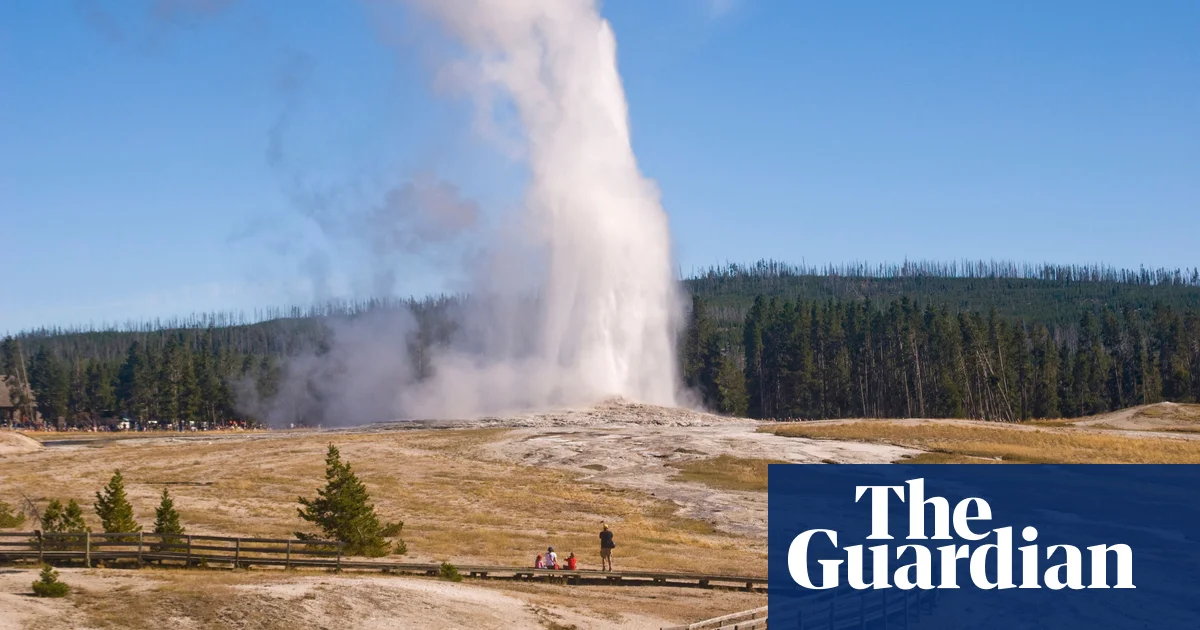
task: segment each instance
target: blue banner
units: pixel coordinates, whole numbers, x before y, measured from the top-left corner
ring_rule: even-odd
[[[892,628],[1003,629],[1043,628],[1060,629],[1200,628],[1200,465],[772,465],[769,469],[769,614],[772,629]]]

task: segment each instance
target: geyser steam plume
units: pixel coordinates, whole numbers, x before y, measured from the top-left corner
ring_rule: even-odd
[[[675,341],[682,307],[673,270],[668,224],[655,185],[640,174],[631,145],[627,107],[617,67],[614,34],[591,0],[407,0],[439,24],[459,46],[460,58],[444,67],[438,81],[450,81],[476,98],[483,133],[494,123],[515,125],[520,139],[514,153],[526,162],[530,179],[517,217],[508,217],[483,251],[453,343],[422,357],[421,379],[416,378],[404,344],[412,345],[415,323],[405,312],[396,317],[382,314],[330,324],[333,336],[328,353],[290,360],[282,387],[263,416],[279,423],[320,410],[325,422],[339,423],[421,417],[460,417],[522,409],[593,403],[611,396],[664,405],[675,405],[677,388]],[[411,229],[412,221],[442,223],[443,205],[462,206],[462,200],[445,195],[393,195],[369,222],[373,245],[414,240],[376,238],[389,229]]]
[[[530,177],[520,225],[527,234],[495,253],[503,262],[519,257],[514,250],[533,246],[541,265],[534,321],[506,322],[514,331],[494,330],[483,363],[476,357],[451,354],[442,358],[426,402],[438,404],[475,386],[480,398],[467,402],[476,407],[570,404],[616,395],[659,404],[674,404],[677,386],[674,342],[680,302],[674,277],[668,225],[655,184],[640,174],[631,144],[627,106],[617,66],[615,36],[592,0],[413,0],[466,49],[466,60],[455,66],[457,78],[469,81],[484,109],[497,100],[511,104],[519,119]],[[530,353],[517,351],[505,340],[525,336],[515,329],[533,326]],[[498,277],[489,277],[479,291],[502,296],[514,288]],[[506,274],[514,271],[507,265],[498,265]]]

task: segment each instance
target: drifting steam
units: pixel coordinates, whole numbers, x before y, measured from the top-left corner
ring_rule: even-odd
[[[592,0],[411,0],[412,5],[439,25],[461,48],[461,56],[440,74],[476,97],[480,121],[495,122],[498,111],[512,112],[519,139],[517,154],[527,163],[530,181],[518,216],[507,218],[471,269],[470,298],[458,316],[459,331],[453,342],[423,359],[428,369],[413,369],[415,327],[412,315],[368,317],[334,323],[332,347],[320,356],[294,359],[270,416],[292,415],[279,406],[295,408],[300,400],[311,396],[354,416],[341,421],[357,422],[404,417],[457,417],[515,409],[591,403],[612,396],[665,405],[674,405],[677,387],[674,341],[681,307],[673,272],[668,223],[655,184],[641,175],[631,145],[626,101],[617,67],[615,36]],[[477,208],[448,183],[426,180],[391,193],[368,218],[371,248],[377,256],[452,237],[457,231],[475,225]]]

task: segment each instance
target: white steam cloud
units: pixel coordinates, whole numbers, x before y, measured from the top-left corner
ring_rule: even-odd
[[[314,393],[323,408],[334,404],[354,422],[410,417],[461,417],[526,408],[587,404],[613,396],[662,405],[675,405],[678,387],[675,342],[682,308],[673,267],[668,222],[655,185],[640,173],[631,143],[627,106],[617,66],[615,34],[592,0],[407,0],[460,45],[461,57],[443,67],[440,77],[475,96],[480,122],[495,123],[498,111],[515,119],[518,140],[515,153],[528,164],[529,182],[518,216],[507,218],[471,268],[470,298],[460,313],[455,341],[418,360],[420,379],[411,367],[417,327],[412,316],[363,318],[333,324],[333,345],[321,356],[292,360],[275,406],[305,407],[298,399]],[[391,192],[367,219],[369,246],[378,258],[447,240],[476,225],[478,208],[449,184],[429,178]]]

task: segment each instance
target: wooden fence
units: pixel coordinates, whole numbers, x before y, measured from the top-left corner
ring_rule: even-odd
[[[937,599],[936,591],[924,591],[917,589],[902,591],[887,589],[863,591],[842,588],[828,591],[805,591],[788,604],[786,614],[775,613],[771,627],[775,629],[800,630],[906,630],[912,622],[919,621],[922,616],[932,614]],[[662,630],[766,630],[768,626],[768,608],[763,607],[679,626],[671,626]]]
[[[442,567],[436,563],[404,563],[383,559],[349,558],[344,555],[344,544],[335,542],[288,539],[245,538],[191,535],[172,536],[149,533],[72,533],[0,532],[0,562],[77,563],[92,567],[95,563],[144,565],[150,563],[195,566],[226,566],[230,567],[275,566],[286,568],[321,568],[335,570],[369,570],[390,573],[437,575]],[[550,581],[571,584],[642,584],[666,586],[718,587],[758,590],[766,588],[766,577],[644,571],[605,572],[592,570],[562,570],[496,566],[454,565],[462,576],[484,579],[512,579],[526,581]]]
[[[86,567],[98,562],[132,562],[140,565],[150,562],[182,563],[187,566],[215,563],[238,567],[257,565],[292,567],[318,567],[341,568],[345,544],[338,542],[283,539],[244,538],[192,535],[170,535],[147,533],[45,533],[36,532],[0,532],[0,560],[12,561],[35,560],[40,563],[59,563],[82,562]]]
[[[777,610],[772,627],[800,630],[820,630],[907,629],[911,622],[917,621],[923,616],[932,614],[937,601],[937,592],[918,589],[904,590],[893,589],[861,590],[841,588],[832,590],[806,592],[786,607],[787,614],[783,615]]]
[[[762,607],[705,620],[686,625],[672,626],[661,629],[663,630],[763,630],[767,629],[768,608]]]

